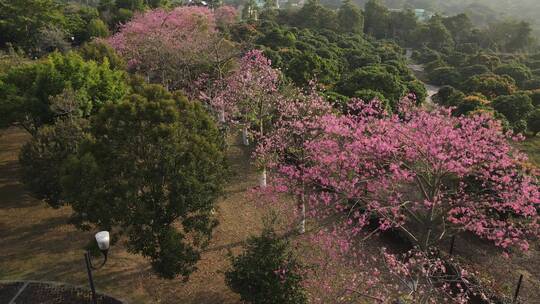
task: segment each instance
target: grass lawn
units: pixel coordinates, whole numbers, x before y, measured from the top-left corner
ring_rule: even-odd
[[[226,188],[225,195],[218,203],[217,215],[220,222],[207,251],[203,254],[197,270],[186,284],[179,280],[162,280],[154,275],[147,260],[137,255],[130,254],[120,243],[111,248],[108,265],[94,273],[97,290],[128,300],[130,304],[147,303],[214,304],[221,303],[239,303],[239,298],[225,286],[223,271],[229,266],[227,255],[230,250],[236,252],[244,240],[262,229],[262,219],[269,210],[254,203],[247,198],[247,190],[257,184],[256,172],[249,162],[249,152],[238,145],[232,145],[229,151],[229,157],[234,174]],[[32,198],[19,181],[17,155],[21,145],[29,138],[26,133],[17,129],[0,130],[0,280],[35,280],[60,281],[76,285],[87,286],[87,280],[82,248],[93,236],[93,232],[79,232],[67,223],[71,210],[67,207],[54,210],[42,202]],[[470,263],[472,267],[493,280],[499,291],[511,294],[520,273],[525,275],[525,279],[521,294],[528,304],[540,303],[540,247],[538,243],[532,244],[530,252],[517,253],[509,259],[504,259],[492,245],[474,238],[464,236],[457,239],[455,253]],[[523,144],[538,164],[540,139],[536,138]],[[370,242],[369,252],[377,252],[382,240],[375,239]]]
[[[228,266],[227,254],[230,249],[237,250],[241,244],[249,235],[257,233],[262,227],[262,217],[265,211],[246,200],[246,190],[256,185],[256,174],[249,162],[248,152],[237,146],[231,146],[230,151],[232,169],[239,174],[233,176],[223,198],[219,201],[217,213],[220,223],[208,248],[198,265],[198,270],[193,274],[188,283],[183,283],[179,280],[165,280],[157,278],[153,273],[147,260],[137,255],[129,254],[121,243],[111,248],[108,263],[100,270],[94,272],[97,289],[133,303],[191,303],[195,304],[238,303],[239,298],[226,287],[223,272]],[[67,207],[54,210],[42,202],[32,198],[19,181],[17,155],[20,147],[29,137],[21,129],[0,130],[0,143],[0,280],[20,280],[25,279],[55,281],[60,281],[76,285],[87,286],[87,276],[83,256],[83,247],[93,236],[93,232],[80,232],[67,223],[71,210]]]

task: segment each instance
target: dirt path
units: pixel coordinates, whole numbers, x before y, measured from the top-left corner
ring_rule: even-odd
[[[197,304],[238,303],[238,297],[229,290],[224,282],[223,272],[228,266],[227,254],[230,249],[236,250],[247,237],[260,230],[263,211],[248,201],[245,196],[246,190],[254,185],[249,181],[257,181],[255,172],[249,163],[246,150],[238,146],[232,146],[229,152],[232,168],[238,174],[233,176],[223,198],[219,201],[217,212],[220,223],[209,246],[198,265],[198,270],[193,274],[188,283],[183,283],[179,280],[168,281],[157,278],[152,272],[148,262],[140,256],[129,254],[121,244],[111,247],[109,261],[104,268],[94,273],[97,288],[107,293],[127,300],[131,303],[190,303]],[[37,280],[60,281],[76,285],[87,286],[82,247],[92,238],[92,233],[81,232],[66,223],[72,210],[66,207],[56,210],[31,197],[18,180],[18,151],[29,136],[22,131],[17,129],[0,130],[0,178],[0,280]]]
[[[424,70],[425,70],[423,65],[413,63],[412,60],[412,49],[406,49],[406,53],[405,56],[408,62],[409,62],[407,65],[416,76],[418,78],[426,78],[421,76],[425,75],[424,74]],[[428,106],[433,105],[433,102],[432,97],[436,94],[437,94],[439,90],[442,87],[431,84],[424,82],[425,87],[427,92],[426,102]]]

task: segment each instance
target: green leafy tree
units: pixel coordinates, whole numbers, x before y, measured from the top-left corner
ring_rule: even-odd
[[[307,297],[301,285],[302,278],[299,272],[300,266],[291,252],[289,248],[289,243],[286,239],[278,237],[271,228],[266,228],[260,236],[253,237],[248,240],[243,253],[231,259],[232,268],[226,272],[225,276],[227,285],[235,292],[239,294],[243,302],[256,304],[300,304],[307,303]]]
[[[378,39],[384,38],[388,37],[389,11],[386,7],[381,4],[379,0],[369,0],[365,5],[364,9],[365,13],[365,17],[364,32]]]
[[[453,113],[456,116],[464,115],[482,110],[490,111],[488,106],[489,102],[484,96],[478,95],[471,95],[463,98],[459,103]]]
[[[99,17],[98,9],[92,7],[71,3],[64,8],[64,14],[66,17],[66,28],[73,40],[72,42],[78,45],[90,40],[95,37],[103,37],[108,34],[108,29],[104,22]]]
[[[166,8],[170,6],[171,5],[171,1],[169,0],[147,0],[146,2],[150,8]],[[210,2],[212,8],[215,8],[220,6],[221,1],[209,1],[209,4]]]
[[[468,65],[459,70],[461,74],[464,79],[467,79],[475,75],[490,73],[490,69],[487,66],[479,64],[474,64],[476,65]]]
[[[491,71],[493,70],[501,64],[501,60],[498,56],[486,54],[481,52],[480,52],[474,56],[469,57],[468,64],[468,65],[472,66],[473,65],[483,65],[487,67]]]
[[[522,21],[507,20],[500,22],[492,23],[486,33],[486,35],[495,42],[497,48],[504,51],[513,52],[527,49],[531,44],[533,40],[532,35],[532,30],[531,26],[528,22]]]
[[[338,28],[338,22],[336,13],[332,10],[327,8],[322,5],[319,0],[308,0],[304,5],[298,12],[295,17],[294,24],[298,26],[298,27],[314,29],[315,30],[320,30],[324,29],[335,30]]]
[[[511,77],[504,75],[502,76],[494,74],[483,74],[470,77],[464,84],[466,90],[470,93],[480,93],[489,98],[494,98],[501,95],[510,95],[514,93],[517,89],[514,81]]]
[[[71,49],[71,45],[67,37],[68,33],[62,29],[57,27],[49,27],[40,29],[39,34],[35,41],[33,52],[33,54],[40,57],[49,53],[56,51],[64,53]]]
[[[347,96],[353,96],[355,92],[363,89],[367,89],[380,92],[385,96],[385,98],[393,102],[400,99],[404,95],[406,88],[397,75],[389,73],[383,66],[368,66],[368,67],[357,69],[346,78],[337,84],[337,92]]]
[[[242,12],[242,19],[245,20],[257,20],[258,16],[258,8],[255,0],[248,0],[244,5]]]
[[[275,0],[265,0],[264,3],[264,9],[267,10],[273,10],[277,9],[278,2]]]
[[[465,97],[464,93],[450,86],[444,86],[439,89],[438,93],[433,96],[433,101],[438,104],[444,106],[450,107],[451,106],[456,106],[460,104]]]
[[[135,11],[143,11],[145,8],[145,1],[143,0],[115,0],[115,4],[117,8],[130,9],[128,10]]]
[[[57,53],[53,53],[44,60],[14,67],[4,75],[0,76],[0,118],[4,125],[18,124],[34,135],[41,125],[53,123],[56,116],[50,107],[52,97],[61,93],[66,89],[72,90],[77,94],[78,110],[82,116],[86,117],[95,112],[105,103],[117,102],[123,98],[128,90],[125,72],[121,71],[111,70],[106,60],[101,64],[91,61],[84,61],[78,53],[70,52],[64,55]]]
[[[454,42],[451,34],[442,22],[442,18],[438,16],[433,16],[430,20],[425,26],[419,27],[416,36],[419,42],[434,50],[442,51],[454,48]]]
[[[102,20],[103,20],[107,23],[109,28],[113,30],[117,29],[120,24],[127,23],[133,16],[135,12],[139,12],[144,11],[145,7],[144,0],[100,0],[98,7],[99,12]],[[149,5],[153,6],[155,1],[154,0],[150,0]]]
[[[61,169],[67,158],[77,153],[80,144],[86,136],[86,132],[88,127],[88,123],[85,119],[64,117],[57,120],[56,124],[43,126],[31,140],[22,147],[19,156],[19,160],[22,170],[22,180],[30,192],[36,197],[43,200],[51,206],[56,208],[64,204],[62,197],[62,190],[60,185]]]
[[[412,80],[414,81],[411,81],[406,84],[407,87],[407,91],[414,94],[416,98],[417,104],[421,104],[424,102],[428,95],[425,85],[421,81],[417,80]]]
[[[342,4],[338,11],[337,20],[338,20],[339,28],[342,32],[361,33],[363,32],[363,27],[364,23],[363,14],[361,10],[354,4],[349,0],[345,0]]]
[[[534,109],[532,102],[529,96],[523,93],[519,93],[517,94],[500,96],[493,100],[492,107],[498,112],[504,115],[510,124],[513,128],[518,127],[522,127],[523,121],[527,120],[528,116]]]
[[[108,36],[109,35],[109,31],[107,25],[100,19],[95,18],[95,19],[90,20],[89,24],[88,25],[88,33],[89,39],[96,38],[103,38]]]
[[[401,42],[405,45],[410,46],[414,44],[415,39],[414,34],[417,29],[418,25],[418,21],[416,15],[412,9],[407,9],[399,11],[394,11],[390,12],[389,18],[389,22],[390,32],[393,38]]]
[[[441,54],[437,51],[429,48],[425,46],[424,46],[418,51],[413,52],[413,59],[417,60],[420,63],[425,64],[427,63],[441,60]]]
[[[540,89],[535,89],[537,90],[527,91],[527,93],[532,101],[533,106],[537,108],[540,107]]]
[[[540,108],[537,107],[534,111],[531,112],[528,118],[527,124],[528,128],[533,134],[534,135],[538,134],[540,131]]]
[[[456,44],[460,44],[464,42],[468,39],[471,34],[473,28],[473,24],[468,15],[464,13],[461,13],[451,17],[443,18],[442,22],[445,27],[451,34]]]
[[[200,250],[206,245],[217,222],[212,218],[212,209],[224,183],[225,159],[221,148],[221,136],[214,122],[199,103],[189,101],[179,93],[172,94],[157,84],[133,88],[136,93],[118,104],[109,103],[93,118],[90,130],[93,138],[85,142],[76,157],[72,157],[65,163],[61,183],[65,200],[74,210],[73,222],[80,228],[94,225],[104,229],[115,229],[128,237],[127,244],[130,251],[150,258],[154,270],[163,277],[170,279],[180,275],[186,279],[196,268],[195,264],[200,259]]]
[[[430,82],[436,85],[448,85],[456,87],[459,86],[462,80],[461,75],[458,70],[452,67],[440,67],[433,70],[429,75]]]
[[[60,4],[54,0],[18,0],[16,1],[0,1],[0,38],[0,47],[4,46],[8,43],[30,50],[34,47],[34,43],[38,37],[41,30],[48,28],[55,27],[63,29],[65,23],[65,19],[62,13]]]
[[[322,83],[329,83],[338,77],[338,72],[335,65],[310,51],[303,52],[298,52],[296,56],[289,62],[286,72],[296,84],[301,86],[306,85],[312,80],[315,79]]]
[[[524,65],[516,63],[512,63],[510,64],[506,64],[498,66],[494,71],[495,74],[500,75],[507,75],[514,79],[520,88],[528,80],[532,77],[532,73],[530,69]]]
[[[384,103],[388,102],[387,101],[383,94],[377,91],[372,90],[368,89],[363,89],[355,92],[353,97],[355,97],[367,102],[371,101],[375,99],[382,101]]]
[[[94,61],[100,64],[104,64],[106,60],[112,70],[122,70],[126,69],[126,64],[122,57],[117,53],[115,49],[110,46],[106,43],[98,40],[95,40],[84,44],[78,49],[79,53],[84,60],[90,61]]]
[[[525,90],[535,90],[540,89],[540,78],[535,78],[537,77],[530,79],[525,81],[522,85],[522,88]]]

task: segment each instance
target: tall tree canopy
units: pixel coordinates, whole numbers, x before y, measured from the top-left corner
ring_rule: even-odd
[[[164,278],[186,277],[194,271],[196,263],[200,257],[200,249],[206,244],[216,223],[212,216],[212,209],[223,184],[225,164],[224,155],[221,150],[221,139],[217,128],[200,104],[189,101],[179,93],[171,94],[157,84],[134,89],[136,93],[121,103],[106,105],[92,120],[90,131],[92,138],[85,142],[77,155],[70,158],[65,165],[61,182],[65,199],[74,209],[73,222],[83,227],[91,223],[101,228],[124,233],[128,238],[127,245],[131,251],[150,258],[153,268]]]
[[[400,103],[400,114],[388,114],[377,100],[370,103],[351,100],[348,115],[325,114],[312,124],[292,123],[287,134],[294,133],[305,134],[306,138],[295,150],[303,151],[304,157],[294,161],[278,162],[268,167],[275,176],[272,189],[305,197],[308,207],[307,214],[321,220],[337,221],[337,226],[354,235],[376,218],[380,230],[399,229],[416,245],[424,249],[437,244],[445,235],[459,231],[469,231],[504,248],[515,245],[527,250],[528,239],[538,237],[540,193],[534,172],[522,165],[526,157],[511,146],[498,121],[484,114],[470,116],[452,117],[449,110],[428,111],[416,109],[406,100]],[[265,145],[276,140],[262,141],[260,151],[265,151]],[[280,153],[286,153],[290,148],[286,147]],[[280,134],[268,134],[271,138]]]
[[[387,8],[381,4],[379,0],[369,0],[365,5],[365,20],[364,31],[368,34],[380,39],[381,38],[387,38],[388,28],[388,24],[389,12]]]
[[[77,53],[70,52],[65,55],[54,53],[43,60],[13,67],[4,75],[0,75],[0,119],[4,125],[16,123],[23,127],[30,132],[34,134],[40,126],[54,122],[54,118],[58,115],[51,109],[51,98],[70,90],[77,94],[75,109],[84,117],[96,112],[103,104],[110,102],[117,102],[123,98],[128,90],[125,72],[110,69],[108,60],[98,63],[91,60],[87,61],[81,58]]]
[[[345,0],[340,8],[339,8],[337,17],[340,31],[344,32],[359,33],[363,33],[364,20],[362,11],[354,4],[349,0]]]
[[[0,1],[0,31],[3,35],[0,35],[0,46],[5,46],[6,42],[27,48],[34,46],[39,34],[42,29],[53,26],[63,27],[65,21],[59,3],[53,0],[20,0],[15,1]]]

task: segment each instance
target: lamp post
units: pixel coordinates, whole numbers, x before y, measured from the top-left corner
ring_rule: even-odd
[[[107,260],[109,245],[110,247],[110,236],[108,231],[101,231],[95,234],[95,238],[97,242],[98,246],[104,257],[103,262],[98,266],[92,265],[91,256],[89,251],[85,251],[85,261],[87,269],[88,276],[90,288],[91,288],[93,304],[97,304],[97,299],[93,280],[92,271],[99,269],[104,266]]]

